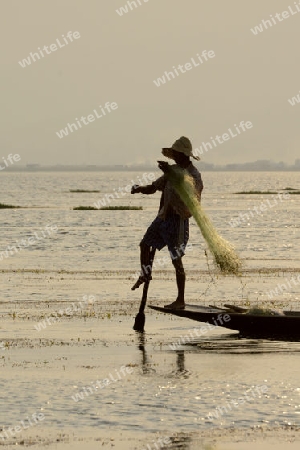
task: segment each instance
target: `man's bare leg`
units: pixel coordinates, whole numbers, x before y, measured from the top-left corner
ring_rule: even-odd
[[[152,279],[151,272],[152,274],[152,268],[156,249],[149,246],[141,242],[140,247],[140,256],[141,270],[141,274],[131,290],[135,290],[136,289],[142,284]]]
[[[182,259],[180,256],[179,258],[173,259],[172,262],[174,266],[176,273],[176,279],[178,291],[178,296],[176,300],[172,303],[168,305],[163,306],[169,309],[184,309],[185,307],[184,292],[185,294],[185,280],[186,278],[184,268],[182,263]]]

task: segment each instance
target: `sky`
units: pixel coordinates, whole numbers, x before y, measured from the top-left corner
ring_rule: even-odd
[[[300,101],[293,106],[287,101],[300,93],[299,45],[300,39],[300,1],[298,13],[294,0],[266,0],[259,2],[208,0],[135,0],[137,7],[124,0],[27,0],[23,2],[12,0],[2,3],[1,44],[1,83],[0,158],[6,158],[9,153],[21,155],[19,164],[116,164],[153,163],[162,158],[161,147],[169,147],[182,135],[189,137],[195,149],[232,129],[232,135],[203,153],[201,157],[202,161],[217,164],[240,163],[262,159],[292,163],[300,156]],[[158,87],[157,80],[165,71],[174,73]],[[30,53],[37,53],[40,47],[45,57],[32,59]],[[264,27],[256,35],[250,30],[260,24]],[[243,131],[239,123],[251,122],[251,126]],[[270,14],[273,18],[272,26],[262,24],[262,20],[271,19]],[[200,64],[198,56],[204,53],[207,59]],[[121,15],[120,8],[127,5],[128,12]],[[71,132],[67,125],[75,122]],[[61,129],[67,129],[68,134],[62,135]],[[24,63],[25,57],[31,64]]]

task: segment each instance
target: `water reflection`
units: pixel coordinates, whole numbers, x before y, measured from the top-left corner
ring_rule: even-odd
[[[239,334],[233,333],[228,334],[214,335],[192,339],[188,343],[182,344],[175,349],[170,351],[171,344],[167,342],[160,345],[159,352],[166,352],[176,355],[175,366],[171,362],[171,372],[169,369],[165,374],[166,378],[174,378],[178,377],[189,378],[192,373],[186,368],[185,363],[186,353],[190,354],[210,353],[234,355],[235,354],[246,354],[253,355],[257,354],[286,353],[296,353],[300,352],[300,342],[281,341],[258,339],[252,339],[242,338]],[[146,346],[146,333],[136,333],[138,349],[141,353],[141,368],[143,374],[156,374],[157,370],[153,367],[155,364],[153,360],[153,349],[151,346],[151,358],[148,357]]]
[[[179,374],[184,373],[182,374],[186,373],[186,370],[184,364],[185,363],[184,356],[184,352],[183,350],[181,351],[177,351],[177,370]]]
[[[146,336],[144,332],[137,332],[136,334],[138,342],[138,348],[141,352],[142,357],[141,362],[141,366],[143,374],[156,373],[156,370],[151,367],[151,363],[149,360],[145,347],[146,340]]]
[[[291,341],[281,341],[261,339],[249,339],[241,337],[239,334],[227,334],[229,335],[213,336],[208,339],[207,337],[190,342],[186,347],[191,351],[198,353],[203,352],[207,353],[214,352],[222,354],[241,354],[280,353],[285,353],[290,352],[295,353],[300,352],[300,343]]]
[[[178,434],[177,436],[170,436],[171,443],[168,445],[168,449],[174,449],[172,450],[178,449],[185,450],[189,450],[191,449],[191,445],[193,440],[191,435],[182,435]]]
[[[151,368],[151,363],[147,354],[146,347],[146,333],[136,333],[137,337],[138,349],[140,351],[142,356],[141,361],[141,366],[143,374],[156,373],[156,371],[152,366]],[[186,378],[188,377],[190,373],[185,367],[185,357],[184,350],[176,350],[176,369],[172,371],[170,375],[173,377],[176,376],[182,376]]]
[[[138,350],[139,367],[142,374],[143,398],[138,406],[147,408],[147,417],[155,431],[163,437],[168,437],[171,441],[167,448],[192,450],[220,448],[218,440],[212,440],[209,431],[216,427],[228,427],[233,424],[243,430],[263,421],[271,425],[278,424],[279,417],[286,422],[296,423],[295,409],[300,401],[296,397],[297,378],[285,380],[285,371],[283,362],[286,358],[277,358],[276,353],[299,353],[300,343],[241,338],[236,334],[214,334],[192,340],[171,351],[172,336],[168,335],[160,346],[161,335],[156,343],[152,335],[136,334],[135,354]],[[228,398],[238,398],[249,386],[260,385],[265,381],[271,394],[262,398],[258,401],[222,417],[222,422],[208,423],[205,419],[209,411],[219,405],[223,405]],[[274,353],[274,357],[269,358],[270,366],[260,367],[257,359],[251,355]],[[290,367],[292,375],[297,373],[297,357],[291,359]],[[242,365],[239,358],[231,357],[232,353],[244,355]],[[278,374],[277,378],[285,381],[279,382],[273,378],[274,372]],[[143,449],[156,450],[156,446],[148,448],[145,444]],[[171,331],[174,339],[174,330]],[[219,357],[220,353],[226,356]]]

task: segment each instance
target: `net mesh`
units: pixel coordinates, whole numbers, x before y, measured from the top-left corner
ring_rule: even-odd
[[[241,267],[241,261],[234,248],[232,245],[218,234],[214,226],[202,207],[194,185],[193,178],[189,175],[187,171],[178,167],[169,166],[167,176],[172,186],[185,204],[194,218],[214,258],[214,261],[217,266],[223,273],[232,274],[237,274]]]

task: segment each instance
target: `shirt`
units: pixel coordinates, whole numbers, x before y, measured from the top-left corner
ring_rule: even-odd
[[[172,214],[179,214],[181,218],[186,219],[191,218],[191,214],[186,206],[172,186],[168,180],[166,173],[152,183],[153,188],[155,189],[154,192],[158,191],[162,191],[158,216],[164,220],[166,219],[166,217]],[[190,174],[193,179],[196,191],[198,195],[199,202],[201,198],[201,193],[203,189],[203,185],[201,175],[197,168],[191,163],[186,168],[187,172]],[[170,167],[180,167],[176,164]]]

